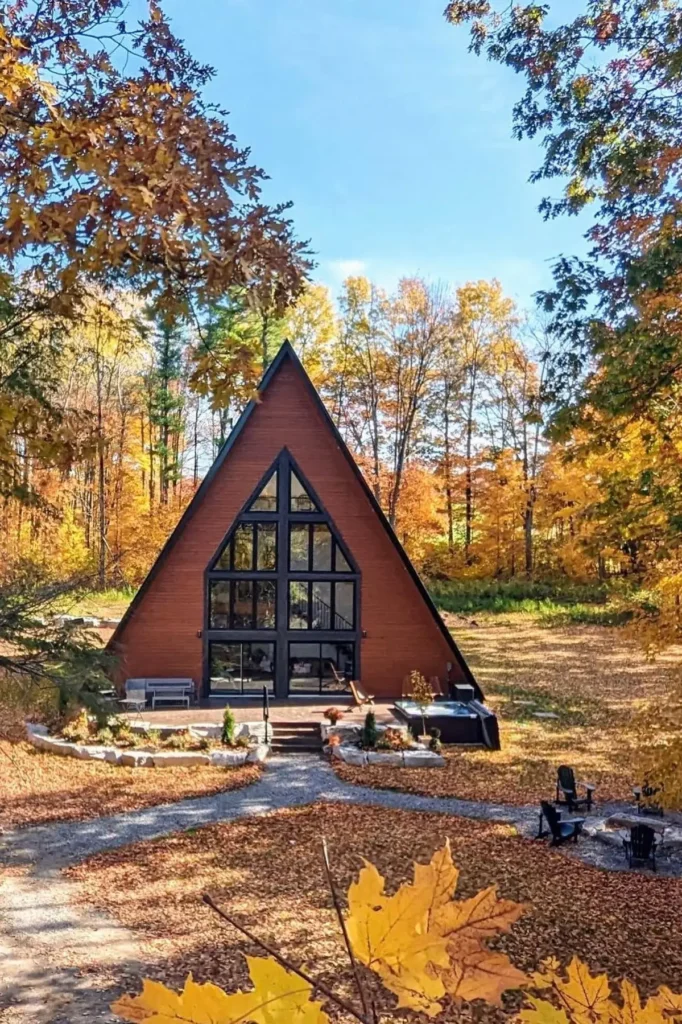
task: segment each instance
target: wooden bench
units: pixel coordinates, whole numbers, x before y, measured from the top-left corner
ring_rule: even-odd
[[[191,700],[194,696],[195,688],[193,679],[185,678],[146,678],[142,679],[131,679],[126,681],[126,689],[134,690],[144,685],[146,695],[151,697],[153,710],[157,703],[165,702],[181,704],[189,708]]]

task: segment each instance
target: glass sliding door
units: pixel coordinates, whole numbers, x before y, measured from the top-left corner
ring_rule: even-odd
[[[209,645],[209,682],[210,694],[254,695],[262,692],[264,685],[270,693],[274,693],[275,651],[275,644],[253,642],[243,643],[228,641],[211,641]]]

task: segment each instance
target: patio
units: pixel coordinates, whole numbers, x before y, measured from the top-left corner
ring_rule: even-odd
[[[169,707],[152,709],[146,708],[142,713],[145,720],[153,721],[154,726],[195,724],[199,722],[216,723],[221,722],[225,706],[229,704],[237,722],[262,720],[263,704],[260,697],[256,699],[236,698],[230,701],[223,699],[203,700],[188,709]],[[339,708],[351,721],[362,722],[368,707],[356,708],[349,695],[337,694],[326,698],[301,698],[281,700],[272,699],[269,704],[270,710],[270,722],[274,725],[280,724],[319,723],[323,721],[324,711],[333,706]],[[371,707],[379,724],[391,724],[398,722],[392,711],[393,701],[378,702]],[[126,716],[133,722],[138,717],[134,712]]]

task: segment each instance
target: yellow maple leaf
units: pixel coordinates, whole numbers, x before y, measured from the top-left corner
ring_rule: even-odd
[[[525,1024],[570,1024],[565,1010],[557,1008],[547,1000],[541,999],[528,995],[527,994],[526,1000],[529,1006],[520,1011],[517,1019]]]
[[[273,959],[247,957],[249,972],[254,988],[248,992],[225,993],[221,988],[210,983],[198,984],[189,976],[181,993],[174,992],[160,983],[144,980],[142,993],[137,996],[124,996],[112,1005],[111,1009],[125,1020],[137,1024],[143,1020],[147,1024],[235,1024],[245,1022],[256,1024],[328,1024],[328,1017],[321,1009],[321,1004],[311,1000],[312,986],[295,974],[286,970]]]
[[[576,1024],[591,1024],[605,1011],[610,1000],[610,987],[608,978],[605,974],[593,976],[586,965],[578,958],[574,956],[566,970],[566,979],[557,976],[554,982],[554,987],[561,1003],[566,1009]]]
[[[414,883],[404,883],[393,896],[386,896],[384,879],[373,865],[367,863],[348,891],[349,911],[347,926],[354,951],[360,960],[379,975],[387,988],[398,996],[398,1004],[434,1016],[442,1010],[442,999],[447,993],[454,998],[483,999],[499,1005],[501,991],[526,983],[525,975],[514,967],[504,954],[488,950],[483,944],[484,940],[507,930],[523,911],[521,905],[499,899],[494,886],[469,899],[458,902],[451,899],[459,874],[452,860],[450,847],[447,841],[427,865],[415,864]]]

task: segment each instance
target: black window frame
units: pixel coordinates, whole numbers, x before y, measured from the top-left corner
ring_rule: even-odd
[[[244,688],[244,648],[249,647],[249,658],[253,647],[267,644],[272,647],[272,665],[271,684],[268,688],[268,692],[273,696],[275,692],[276,669],[277,663],[277,644],[276,640],[267,639],[263,640],[244,640],[241,636],[221,639],[211,639],[207,645],[208,659],[208,676],[209,694],[218,695],[242,696],[252,698],[259,696],[262,691],[263,684],[259,682],[257,688]],[[213,648],[217,646],[240,646],[240,674],[239,687],[211,687],[211,675]]]
[[[336,637],[331,640],[318,640],[315,635],[305,639],[290,639],[287,646],[287,654],[288,678],[289,684],[291,679],[291,664],[293,660],[291,648],[295,646],[308,646],[317,647],[319,652],[317,659],[319,666],[317,680],[318,686],[306,688],[298,687],[293,691],[295,695],[306,696],[338,693],[345,692],[339,688],[331,687],[325,690],[322,685],[325,678],[323,668],[326,659],[323,656],[323,647],[327,645],[336,644],[351,648],[351,673],[343,673],[345,679],[354,679],[357,674],[357,663],[358,645],[356,640],[348,640]]]
[[[204,694],[210,693],[210,643],[276,642],[275,696],[285,698],[289,696],[289,643],[353,643],[355,678],[360,675],[360,622],[361,573],[343,537],[299,466],[287,448],[283,448],[268,469],[233,522],[205,571],[205,609],[203,637],[204,657]],[[352,628],[315,628],[290,628],[290,582],[306,583],[309,600],[307,623],[310,627],[312,610],[310,600],[313,582],[331,583],[330,626],[335,627],[336,582],[354,583]],[[252,616],[249,625],[234,626],[233,613],[235,584],[239,581],[273,581],[275,588],[275,620],[273,626],[259,627],[257,619],[257,587],[253,587]],[[258,555],[258,524],[275,524],[275,570],[256,570]],[[295,524],[308,526],[308,561],[306,570],[290,569],[290,531]],[[237,530],[243,524],[252,524],[252,560],[250,569],[234,570],[233,540]],[[331,569],[313,569],[313,545],[314,525],[325,525],[331,536]],[[230,581],[229,618],[223,619],[220,627],[213,625],[211,602],[212,583]],[[252,504],[275,471],[277,475],[277,512],[252,511]],[[316,506],[316,511],[295,511],[290,508],[290,484],[293,471]],[[229,550],[228,568],[217,567],[224,550]],[[344,558],[346,564],[337,570],[338,553]]]

